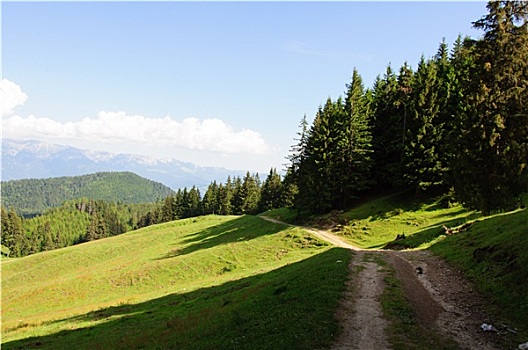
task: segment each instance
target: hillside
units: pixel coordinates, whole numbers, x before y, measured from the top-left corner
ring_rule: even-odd
[[[115,349],[141,348],[146,349],[172,348],[217,349],[233,348],[256,349],[297,349],[320,348],[329,344],[337,330],[333,315],[347,275],[347,262],[352,255],[345,249],[332,248],[306,231],[268,222],[256,217],[208,216],[158,225],[106,239],[2,262],[2,349],[24,348],[38,345],[39,349],[73,348],[78,349],[110,348]]]
[[[493,216],[484,216],[455,205],[447,206],[438,199],[419,201],[403,193],[369,200],[347,212],[314,217],[310,224],[325,228],[324,236],[334,234],[335,239],[367,247],[392,247],[391,251],[354,251],[334,247],[320,240],[318,231],[272,223],[253,216],[207,216],[175,221],[72,247],[2,261],[2,347],[8,349],[28,348],[35,345],[43,349],[56,349],[68,346],[83,349],[101,348],[286,349],[326,348],[348,335],[352,337],[341,344],[355,344],[363,326],[362,322],[346,325],[361,316],[371,319],[371,306],[366,314],[354,308],[366,298],[379,305],[387,330],[374,327],[369,334],[383,334],[394,349],[447,349],[472,348],[469,344],[482,344],[483,349],[509,348],[524,341],[528,333],[526,282],[528,275],[528,240],[524,239],[528,225],[528,211],[524,209]],[[453,291],[468,286],[470,292],[458,293],[456,304],[451,298],[445,313],[453,322],[442,328],[421,318],[424,313],[429,320],[442,312],[442,297],[454,298]],[[420,278],[428,280],[435,292],[432,296],[416,293]],[[293,213],[283,209],[266,212],[266,216],[287,220]],[[486,335],[478,328],[482,322],[492,322],[501,331]],[[363,287],[379,285],[377,295]],[[334,313],[336,309],[350,314],[345,319]],[[478,294],[483,296],[478,308],[467,306],[475,304]],[[417,275],[414,267],[426,266],[422,275]],[[345,306],[340,305],[340,296],[348,296]],[[415,251],[398,252],[402,248],[422,249]],[[447,236],[443,225],[455,232]],[[406,289],[409,282],[412,286],[410,295]],[[405,238],[395,239],[404,232]]]
[[[79,176],[42,179],[13,180],[2,183],[2,201],[4,206],[15,208],[21,215],[30,216],[42,213],[48,209],[60,206],[66,201],[83,197],[111,202],[140,203],[155,202],[173,193],[171,189],[159,183],[141,177],[129,172],[105,172]]]

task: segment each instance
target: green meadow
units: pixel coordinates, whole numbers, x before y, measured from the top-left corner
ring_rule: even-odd
[[[338,330],[333,316],[348,273],[346,264],[351,257],[350,251],[330,247],[304,230],[268,222],[255,216],[207,216],[161,224],[114,237],[17,259],[7,259],[2,262],[2,348],[77,349],[220,349],[235,348],[258,349],[295,348],[300,349],[326,347]]]

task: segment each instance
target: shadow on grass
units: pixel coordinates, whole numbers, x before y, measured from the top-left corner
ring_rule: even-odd
[[[406,190],[400,192],[369,199],[366,203],[361,203],[349,209],[349,211],[345,214],[347,219],[351,221],[370,219],[370,221],[375,221],[392,217],[408,211],[417,211],[422,209],[424,205],[431,205],[437,201],[437,197],[433,195],[425,195],[421,197],[417,197],[412,190]],[[430,210],[435,210],[440,208],[442,204],[434,204]]]
[[[396,239],[387,243],[382,244],[372,248],[392,249],[396,250],[411,249],[433,241],[439,238],[440,236],[445,235],[445,230],[442,226],[451,227],[458,226],[464,224],[466,220],[465,218],[455,218],[430,225],[417,232],[402,239]],[[451,214],[445,217],[458,214]]]
[[[272,223],[263,219],[256,219],[256,217],[247,215],[229,221],[206,229],[195,233],[190,234],[182,241],[177,244],[185,247],[169,253],[160,258],[160,260],[188,254],[202,249],[206,249],[221,245],[254,239],[262,236],[275,234],[285,229],[286,226],[282,224]]]
[[[334,315],[348,275],[348,262],[353,255],[348,249],[333,248],[303,260],[268,272],[219,285],[181,294],[173,294],[136,304],[127,304],[104,308],[92,312],[56,322],[63,328],[70,328],[48,335],[7,342],[2,344],[2,349],[231,349],[308,349],[328,347],[338,330]]]

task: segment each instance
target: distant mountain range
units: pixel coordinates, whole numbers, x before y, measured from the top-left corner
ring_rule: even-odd
[[[68,146],[57,145],[33,140],[24,140],[2,139],[2,181],[25,179],[37,179],[68,176],[75,176],[108,171],[125,171],[132,172],[140,176],[163,184],[175,190],[180,188],[196,186],[202,189],[206,187],[214,180],[224,183],[229,175],[234,176],[243,176],[245,171],[233,171],[222,168],[208,167],[202,167],[191,163],[183,162],[173,159],[158,159],[153,157],[128,154],[117,154],[108,152],[84,150]]]

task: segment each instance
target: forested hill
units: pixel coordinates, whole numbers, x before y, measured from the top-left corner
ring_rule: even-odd
[[[149,180],[130,172],[101,172],[92,174],[80,176],[43,179],[31,179],[2,182],[2,202],[5,207],[13,207],[20,215],[29,216],[42,213],[47,209],[59,206],[67,200],[84,197],[92,199],[128,203],[139,203],[154,202],[173,194],[172,190],[160,183]]]

